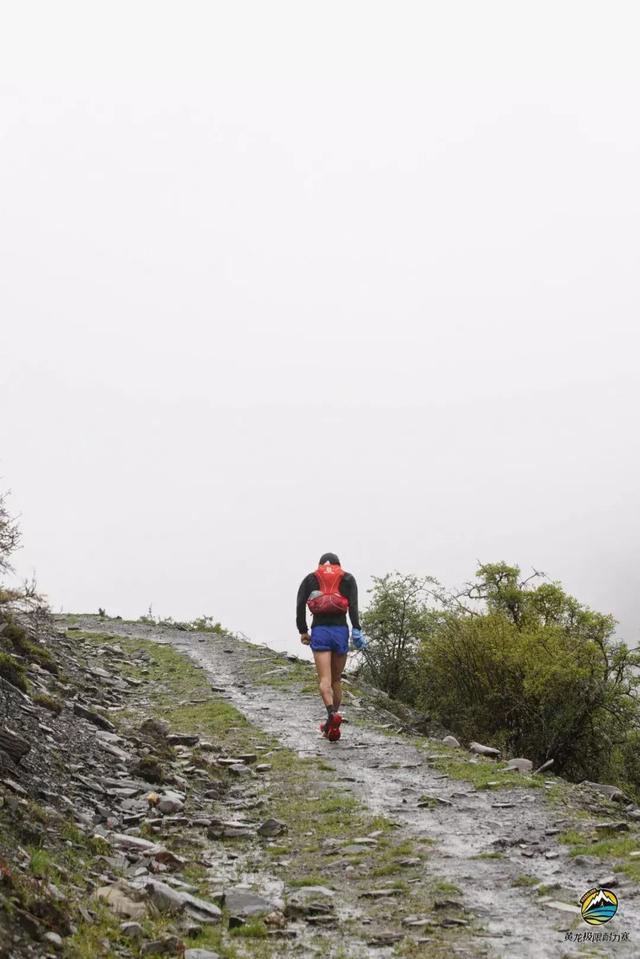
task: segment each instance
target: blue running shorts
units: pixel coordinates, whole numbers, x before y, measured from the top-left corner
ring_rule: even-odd
[[[324,626],[314,626],[311,631],[311,649],[314,651],[330,651],[342,655],[347,654],[349,642],[349,630],[347,626]]]

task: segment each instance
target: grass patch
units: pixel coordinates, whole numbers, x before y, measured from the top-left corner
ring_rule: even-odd
[[[55,697],[45,693],[39,693],[33,696],[33,702],[45,708],[55,715],[59,715],[61,713],[64,706],[63,702]]]
[[[514,879],[512,885],[516,887],[531,887],[537,885],[539,881],[536,877],[528,874],[522,874]]]
[[[612,862],[616,869],[624,873],[632,880],[640,883],[640,857],[631,859],[629,854],[640,850],[640,836],[633,834],[622,835],[618,834],[611,834],[598,839],[594,833],[589,835],[575,830],[568,830],[557,838],[562,843],[570,846],[569,854],[572,858],[579,855],[590,856]]]
[[[289,880],[288,885],[294,888],[301,888],[311,886],[317,886],[326,885],[326,877],[320,874],[314,874]]]
[[[27,692],[28,686],[28,682],[24,666],[13,656],[7,653],[0,652],[0,676],[23,692]]]
[[[541,788],[545,782],[542,778],[516,772],[506,771],[506,762],[498,762],[480,757],[477,762],[472,762],[461,757],[459,750],[451,749],[431,740],[423,740],[420,745],[431,755],[438,757],[431,760],[433,766],[453,779],[470,782],[476,789],[525,788]]]
[[[231,930],[231,936],[235,938],[266,939],[268,932],[266,925],[262,921],[253,919],[248,921],[243,925],[235,928]]]
[[[52,859],[49,853],[45,849],[38,848],[31,850],[30,855],[29,868],[31,873],[37,878],[42,879],[49,878],[52,872]]]

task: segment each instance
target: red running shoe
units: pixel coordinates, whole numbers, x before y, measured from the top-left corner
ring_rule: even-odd
[[[341,736],[340,726],[342,722],[342,717],[340,713],[334,712],[328,720],[320,726],[320,730],[325,738],[332,742],[339,740]]]

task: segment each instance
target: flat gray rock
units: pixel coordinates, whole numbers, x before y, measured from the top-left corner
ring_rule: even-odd
[[[460,747],[460,743],[457,738],[451,735],[446,735],[442,741],[444,745],[451,747],[458,748]]]
[[[522,773],[531,773],[533,766],[533,762],[525,758],[514,758],[509,761],[503,771],[518,771]]]
[[[602,784],[585,780],[580,783],[581,786],[585,786],[613,801],[618,802],[630,802],[629,798],[619,789],[619,787],[607,784]]]
[[[225,907],[231,915],[244,918],[254,916],[258,916],[273,911],[273,904],[262,897],[248,890],[240,889],[232,889],[225,892],[224,903]]]
[[[498,757],[502,754],[499,749],[481,744],[473,741],[469,745],[469,750],[476,754],[491,757]]]
[[[257,831],[260,836],[267,837],[273,837],[278,836],[288,831],[287,824],[274,818],[270,818],[263,822],[259,827]]]

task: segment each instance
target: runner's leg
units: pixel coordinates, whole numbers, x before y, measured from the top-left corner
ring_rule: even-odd
[[[328,651],[313,651],[318,679],[320,695],[326,707],[331,707],[334,702],[334,694],[332,686],[332,652]]]
[[[339,711],[342,698],[342,692],[341,677],[346,664],[347,654],[331,653],[331,680],[333,696],[333,705]]]

